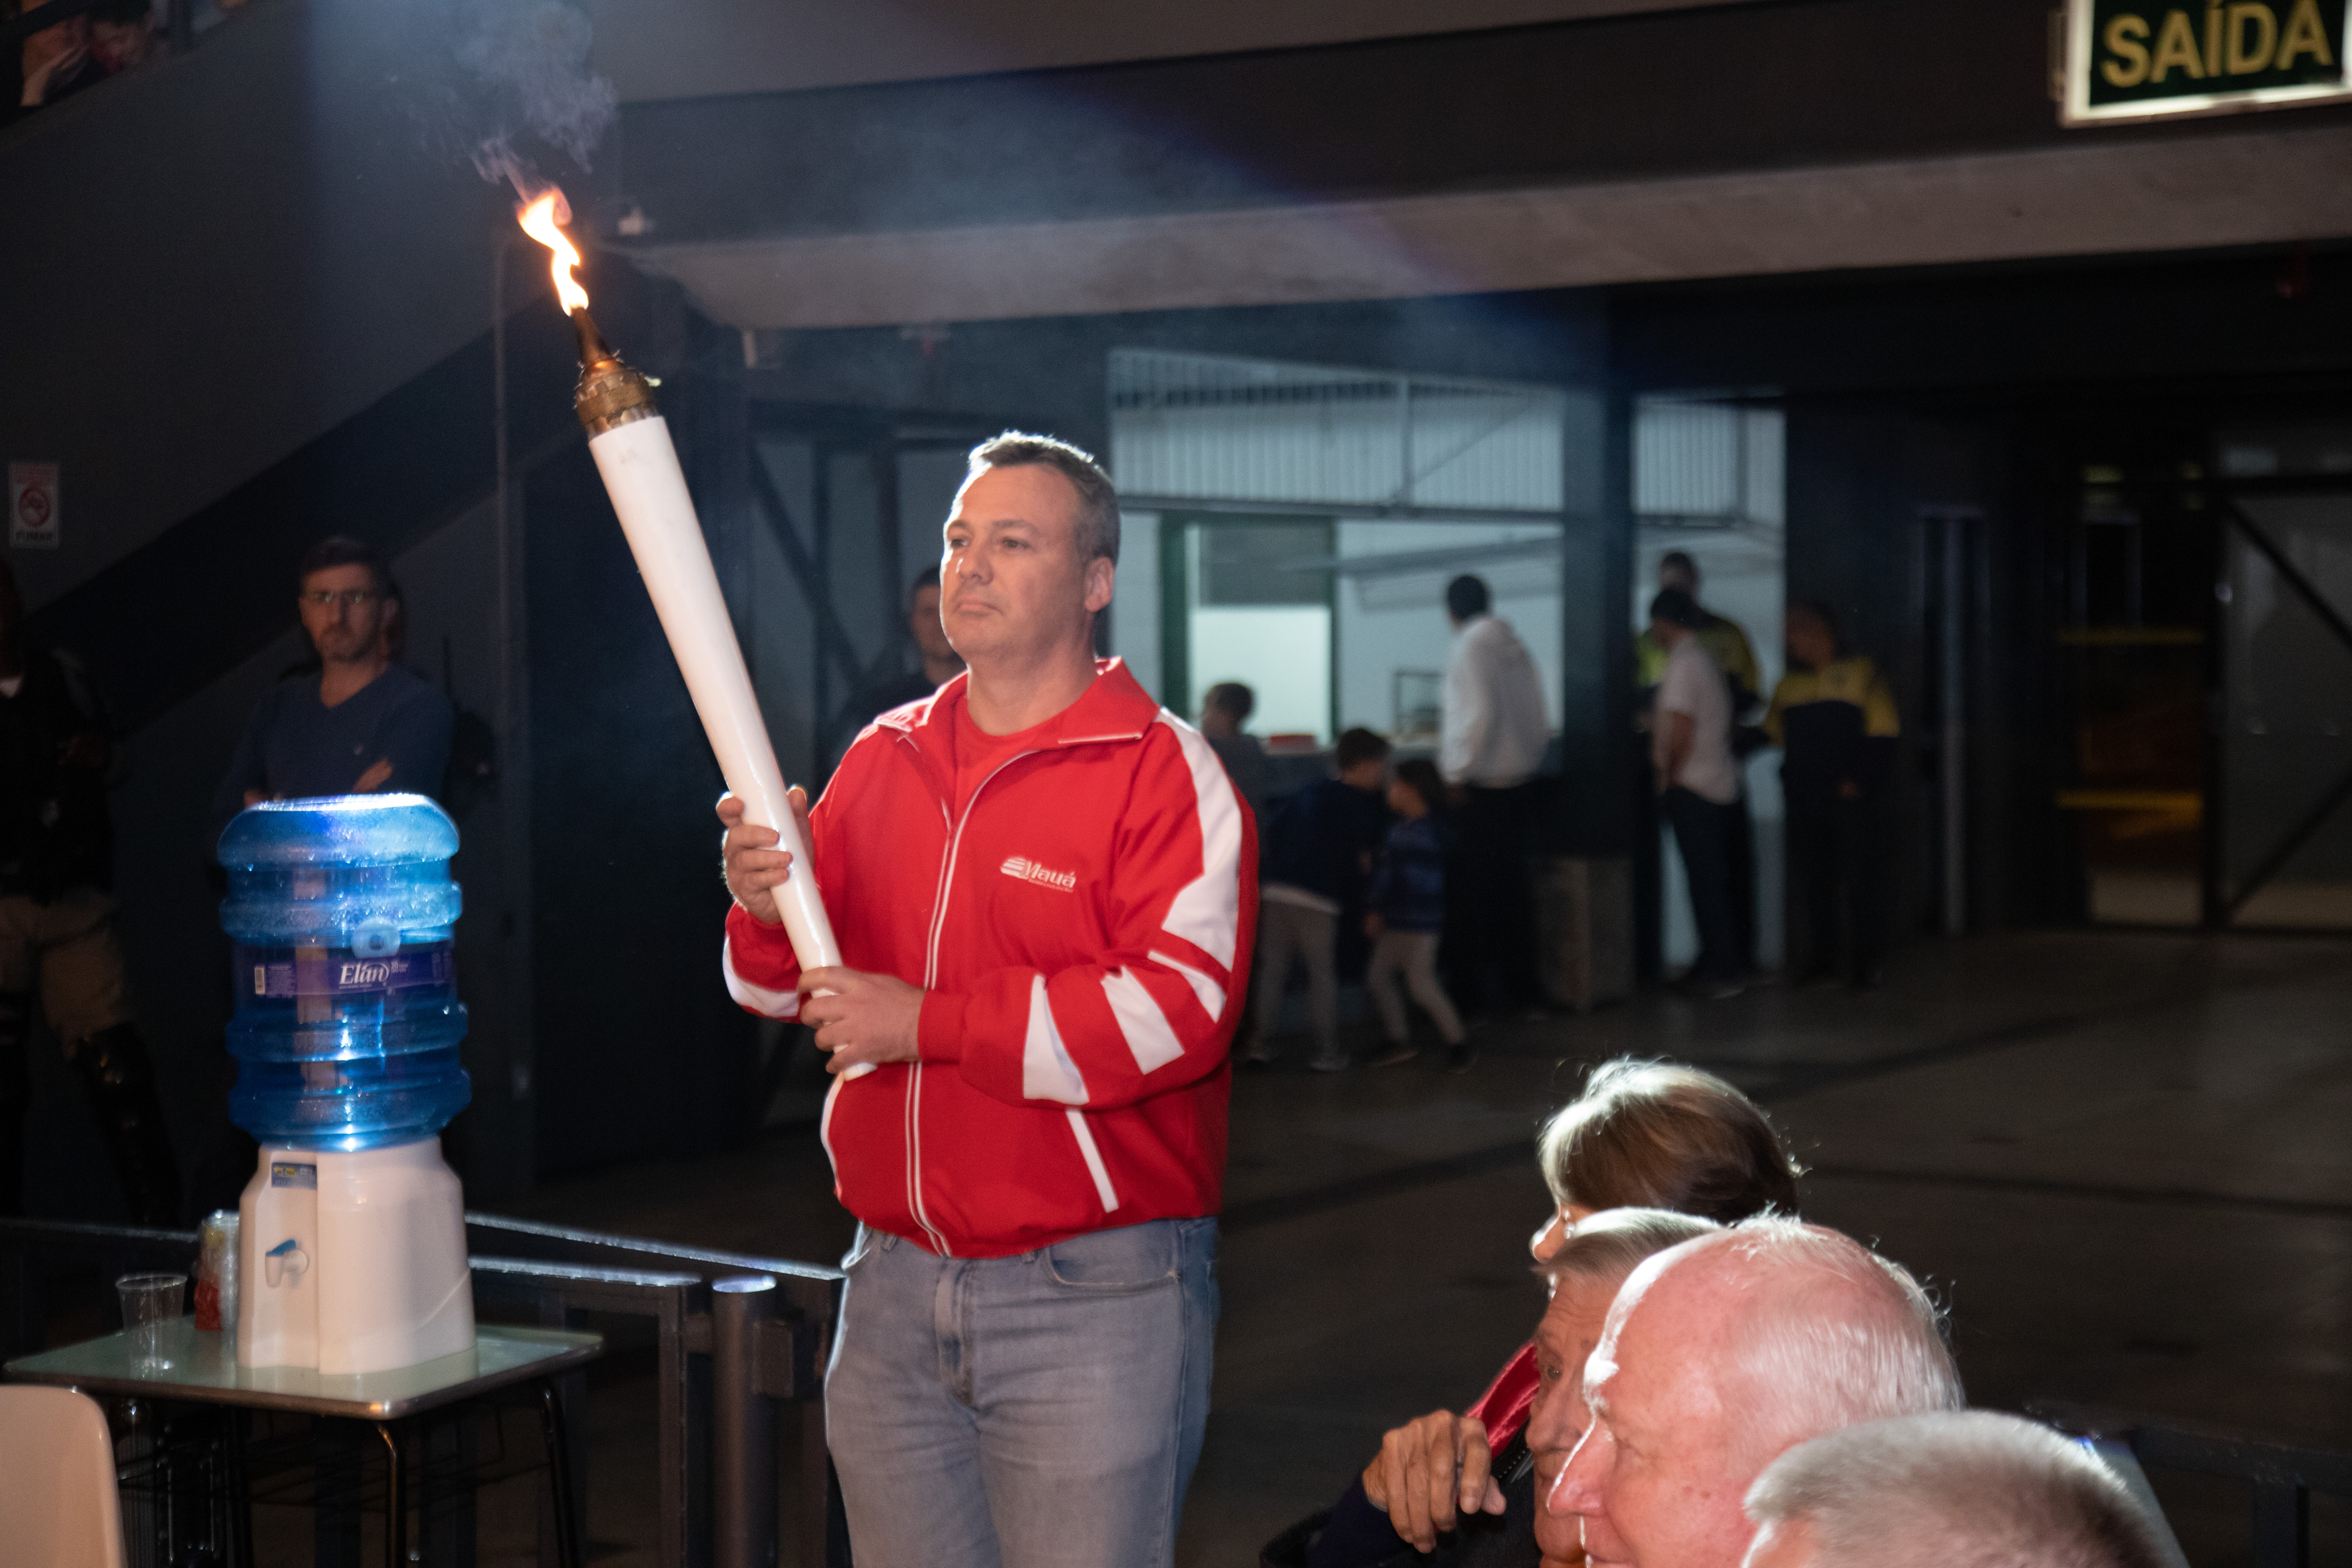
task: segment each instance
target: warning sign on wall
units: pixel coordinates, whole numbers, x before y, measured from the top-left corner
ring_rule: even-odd
[[[59,542],[59,469],[55,463],[12,462],[8,468],[9,542],[12,547],[56,549]]]

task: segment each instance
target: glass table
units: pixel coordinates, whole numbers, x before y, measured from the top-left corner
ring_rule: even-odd
[[[601,1354],[604,1338],[594,1333],[489,1325],[479,1326],[473,1349],[405,1368],[363,1374],[322,1374],[314,1369],[248,1366],[235,1360],[227,1334],[198,1331],[185,1316],[164,1327],[161,1365],[140,1366],[123,1332],[12,1360],[4,1368],[8,1380],[68,1387],[96,1394],[278,1411],[367,1423],[374,1428],[384,1452],[387,1506],[386,1561],[397,1566],[407,1562],[404,1430],[423,1416],[520,1384],[537,1384],[550,1472],[558,1557],[572,1568],[579,1563],[564,1427],[555,1379]]]

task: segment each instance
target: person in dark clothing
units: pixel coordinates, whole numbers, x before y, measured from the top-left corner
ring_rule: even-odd
[[[24,647],[22,602],[12,571],[0,563],[0,1215],[22,1213],[26,1118],[30,1109],[29,1038],[35,994],[83,1089],[136,1223],[172,1227],[181,1223],[181,1179],[145,1045],[131,1018],[111,899],[113,837],[105,794],[119,754],[105,711],[77,665],[64,655]]]
[[[1242,682],[1229,681],[1213,684],[1203,695],[1199,730],[1219,758],[1234,785],[1255,816],[1263,814],[1267,767],[1264,744],[1243,729],[1255,710],[1255,692]]]
[[[1622,1281],[1647,1258],[1718,1228],[1710,1220],[1654,1209],[1621,1208],[1591,1216],[1537,1268],[1550,1293],[1532,1342],[1541,1377],[1525,1421],[1489,1455],[1486,1426],[1475,1418],[1438,1411],[1387,1433],[1378,1455],[1333,1508],[1302,1521],[1263,1550],[1261,1568],[1396,1568],[1417,1563],[1442,1568],[1538,1568],[1538,1562],[1575,1560],[1575,1522],[1565,1521],[1569,1539],[1555,1542],[1563,1521],[1542,1510],[1541,1498],[1589,1423],[1580,1376]]]
[[[1282,802],[1261,831],[1266,853],[1260,883],[1259,946],[1255,967],[1256,1009],[1244,1061],[1265,1066],[1275,1058],[1266,1037],[1278,1015],[1294,954],[1307,970],[1310,1016],[1317,1047],[1308,1065],[1320,1072],[1343,1070],[1349,1063],[1336,1043],[1338,937],[1342,916],[1359,911],[1374,855],[1386,835],[1387,809],[1382,800],[1390,746],[1388,741],[1365,729],[1351,729],[1339,736],[1336,749],[1337,777],[1318,781]]]
[[[919,660],[915,668],[904,668],[902,652],[895,647],[886,654],[879,668],[871,670],[836,718],[826,760],[833,767],[864,729],[877,718],[908,703],[926,700],[966,668],[949,641],[940,617],[940,585],[938,566],[932,565],[917,574],[908,591],[905,623]]]
[[[1261,1551],[1261,1568],[1404,1568],[1408,1564],[1427,1564],[1433,1568],[1538,1568],[1540,1551],[1535,1535],[1541,1514],[1534,1455],[1522,1430],[1492,1457],[1492,1469],[1479,1479],[1480,1488],[1492,1489],[1469,1506],[1457,1503],[1446,1515],[1448,1523],[1431,1529],[1432,1546],[1424,1548],[1405,1538],[1388,1512],[1369,1499],[1360,1478],[1336,1505],[1299,1521]]]
[[[1258,739],[1243,729],[1255,710],[1255,691],[1248,686],[1235,680],[1213,684],[1203,695],[1199,727],[1254,820],[1263,820],[1265,811],[1265,789],[1269,769],[1264,746]],[[1254,986],[1244,999],[1243,1014],[1235,1027],[1235,1039],[1248,1040],[1257,1037],[1260,988]]]
[[[1790,605],[1784,622],[1790,670],[1778,683],[1761,729],[1769,743],[1782,747],[1787,858],[1809,930],[1809,952],[1799,984],[1844,977],[1857,989],[1874,989],[1882,978],[1886,810],[1895,772],[1899,720],[1891,691],[1869,658],[1843,652],[1834,613],[1823,604],[1806,602]]]
[[[336,537],[312,547],[301,563],[298,602],[302,626],[320,661],[314,672],[292,673],[268,692],[251,718],[215,798],[214,820],[218,826],[247,806],[267,800],[380,792],[438,795],[446,772],[455,713],[448,698],[392,658],[384,636],[391,604],[389,574],[382,555],[359,541]]]
[[[1389,805],[1401,819],[1391,827],[1367,897],[1366,931],[1374,942],[1366,981],[1380,1011],[1390,1047],[1373,1065],[1397,1065],[1416,1056],[1396,977],[1402,973],[1413,999],[1429,1014],[1447,1048],[1451,1070],[1465,1070],[1472,1063],[1460,1019],[1436,975],[1437,949],[1445,917],[1445,847],[1439,812],[1446,797],[1443,779],[1433,763],[1416,759],[1400,764],[1387,792]]]

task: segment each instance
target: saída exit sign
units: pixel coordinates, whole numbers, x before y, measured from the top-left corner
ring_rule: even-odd
[[[2063,120],[2074,125],[2221,113],[2352,100],[2352,80],[2346,65],[2352,0],[2067,0]]]

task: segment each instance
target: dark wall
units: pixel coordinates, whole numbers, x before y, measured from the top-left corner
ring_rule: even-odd
[[[0,335],[10,373],[0,380],[0,440],[12,458],[54,458],[63,465],[63,547],[16,556],[32,603],[43,605],[430,370],[490,326],[492,248],[511,233],[510,196],[482,182],[449,141],[455,109],[436,97],[435,63],[455,69],[447,38],[414,8],[345,0],[259,0],[205,35],[196,50],[98,86],[0,132],[0,206],[17,242],[0,250]]]
[[[725,786],[585,446],[541,468],[527,484],[531,691],[533,930],[538,1167],[543,1175],[635,1157],[721,1147],[741,1133],[750,1024],[719,984],[719,951],[729,899],[717,872],[717,823],[709,811]]]
[[[1947,407],[2071,404],[2088,398],[2169,400],[2226,389],[2284,391],[2352,373],[2352,250],[2341,242],[2206,255],[2064,259],[2032,264],[1769,279],[1611,289],[1610,317],[1615,375],[1633,390],[1706,388]]]

